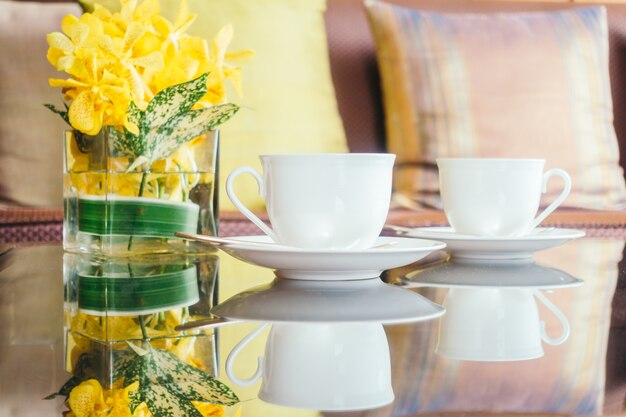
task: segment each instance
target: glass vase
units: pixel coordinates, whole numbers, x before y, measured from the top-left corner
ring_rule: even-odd
[[[216,254],[182,255],[152,255],[128,258],[105,258],[82,254],[66,253],[64,257],[64,291],[66,371],[83,381],[95,377],[105,389],[118,385],[121,377],[131,369],[130,363],[137,360],[140,350],[149,350],[212,375],[217,372],[216,364],[215,335],[212,329],[177,330],[176,326],[195,320],[211,318],[210,309],[215,301],[215,290],[219,260]]]
[[[196,251],[200,247],[176,237],[175,232],[217,235],[217,188],[219,141],[218,131],[212,131],[180,146],[174,153],[164,159],[156,161],[148,168],[134,168],[132,159],[114,153],[109,145],[109,128],[103,128],[98,136],[89,136],[76,131],[66,131],[65,136],[64,196],[64,249],[68,251],[119,257],[159,253],[187,253]]]

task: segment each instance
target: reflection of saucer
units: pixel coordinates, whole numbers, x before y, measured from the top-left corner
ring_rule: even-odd
[[[459,259],[412,272],[406,275],[406,287],[458,287],[477,288],[481,287],[549,289],[573,287],[582,285],[583,281],[574,277],[563,271],[553,268],[543,266],[524,260],[499,262],[495,261],[481,261]]]
[[[244,241],[264,242],[268,243],[272,240],[266,236],[246,236],[232,239],[242,240],[242,245],[223,245],[220,249],[243,261],[276,270],[276,275],[281,278],[288,278],[306,280],[348,280],[376,278],[385,270],[407,265],[420,259],[432,252],[446,247],[443,243],[429,240],[397,237],[379,237],[374,245],[391,244],[383,247],[368,249],[348,250],[305,249],[278,245],[246,245]]]
[[[449,227],[429,227],[427,228],[417,228],[407,233],[406,236],[438,240],[446,243],[446,249],[451,252],[453,257],[488,259],[504,259],[529,258],[535,252],[558,246],[563,244],[570,240],[579,238],[585,235],[584,231],[572,229],[548,228],[537,228],[527,235],[519,237],[486,237],[458,234]]]
[[[254,288],[238,294],[213,308],[211,312],[216,315],[231,319],[277,323],[298,322],[324,323],[375,322],[386,324],[414,322],[428,320],[441,316],[444,312],[443,308],[412,291],[384,283],[378,278],[373,279],[346,281],[313,281],[282,279],[275,279],[272,283]]]

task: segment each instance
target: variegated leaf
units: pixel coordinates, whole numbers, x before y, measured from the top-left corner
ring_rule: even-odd
[[[235,393],[226,385],[212,377],[206,373],[194,367],[181,362],[177,357],[168,351],[155,349],[153,352],[153,358],[155,367],[163,377],[162,382],[167,381],[166,385],[168,389],[179,396],[191,401],[196,401],[209,402],[214,404],[229,405],[237,404],[239,400]]]
[[[215,128],[228,120],[238,111],[239,107],[233,104],[226,104],[192,110],[192,106],[205,95],[207,91],[206,82],[208,73],[190,81],[166,88],[157,94],[149,103],[147,108],[144,112],[132,101],[127,111],[127,120],[138,129],[138,133],[133,133],[127,129],[119,130],[113,127],[108,127],[108,147],[111,157],[126,157],[132,161],[127,171],[133,171],[139,168],[144,171],[148,171],[153,162],[166,158],[176,151],[181,145]],[[47,105],[51,110],[56,112],[63,117],[67,117],[67,112],[62,112],[51,105]],[[133,126],[131,130],[136,131]]]
[[[145,112],[140,109],[135,103],[136,102],[131,102],[127,110],[127,120],[132,123],[139,129],[140,126],[145,113]]]
[[[131,399],[131,412],[143,401],[154,416],[189,416],[200,417],[201,415],[190,401],[203,401],[215,404],[228,405],[236,404],[239,400],[234,392],[228,387],[204,372],[183,362],[170,352],[160,349],[149,348],[148,352],[143,355],[137,355],[127,366],[124,375],[124,385],[127,386],[139,380],[139,389]]]
[[[207,93],[206,81],[209,74],[204,74],[193,80],[166,88],[159,92],[149,103],[142,120],[141,130],[154,128],[162,126],[178,113],[186,112],[188,110]]]
[[[55,105],[49,104],[44,104],[45,108],[46,107],[63,118],[63,119],[66,123],[70,124],[69,119],[67,108],[65,111],[57,109]]]
[[[190,401],[183,400],[173,394],[164,386],[155,385],[145,392],[145,396],[144,400],[149,410],[153,416],[166,417],[202,417],[202,415]]]
[[[73,130],[73,134],[76,140],[76,143],[80,151],[84,153],[87,153],[91,151],[91,146],[94,138],[77,130]],[[65,105],[65,110],[61,110],[57,109],[55,105],[49,104],[44,104],[44,106],[60,116],[71,128],[71,124],[69,120],[68,109],[67,105]]]
[[[210,130],[232,118],[239,109],[237,105],[228,103],[220,105],[188,111],[177,115],[170,119],[167,123],[160,127],[160,129],[175,131],[181,133],[185,130],[196,130],[200,128],[204,129],[203,133]]]
[[[144,402],[142,397],[139,391],[131,391],[128,393],[129,401],[130,399],[128,406],[131,412],[134,413],[137,407],[141,405]],[[140,382],[140,386],[141,388],[141,384]]]
[[[148,164],[167,157],[177,150],[182,144],[211,130],[231,118],[240,108],[232,103],[194,110],[190,110],[180,114],[169,120],[168,123],[156,129],[150,131],[145,137],[145,151],[138,155],[146,157]]]
[[[47,400],[56,398],[57,396],[61,396],[68,397],[72,389],[79,385],[82,381],[84,380],[76,376],[72,376],[59,390],[58,392],[49,395],[43,398]]]
[[[112,374],[112,380],[116,381],[124,376],[132,362],[133,362],[138,355],[132,350],[115,350],[113,354],[113,362],[114,366]]]
[[[113,127],[108,127],[108,142],[109,152],[112,157],[127,157],[133,159],[145,151],[145,142],[140,135],[135,135],[126,130],[120,131]]]
[[[63,396],[67,398],[72,390],[82,382],[97,377],[95,370],[102,366],[102,364],[98,363],[98,356],[91,353],[82,353],[79,357],[73,367],[73,375],[59,390],[59,391],[44,398],[45,399],[52,399],[58,396]]]
[[[98,377],[96,370],[102,368],[103,364],[99,362],[100,356],[92,352],[81,354],[73,368],[73,376],[60,388],[58,392],[45,397],[45,399],[51,399],[57,396],[63,396],[67,398],[72,390],[74,388],[84,381]],[[119,351],[113,351],[113,362],[115,365],[111,379],[115,381],[123,377],[128,366],[137,356],[132,350]]]

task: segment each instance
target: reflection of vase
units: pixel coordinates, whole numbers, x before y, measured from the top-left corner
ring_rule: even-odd
[[[139,168],[129,171],[133,162],[131,158],[116,153],[109,148],[108,130],[104,129],[98,136],[88,136],[72,131],[66,132],[65,145],[64,206],[64,248],[69,251],[112,256],[127,256],[150,253],[188,252],[194,247],[175,237],[175,232],[217,234],[217,202],[216,187],[219,140],[217,130],[182,145],[172,154],[165,159],[154,162],[148,171],[143,171]]]
[[[129,258],[115,258],[69,253],[64,254],[66,352],[66,370],[81,379],[97,378],[104,387],[112,386],[128,366],[128,360],[137,356],[130,345],[144,347],[148,339],[151,347],[170,353],[183,362],[214,375],[216,369],[215,335],[211,329],[176,331],[176,326],[192,321],[211,317],[208,311],[212,307],[218,266],[218,257],[214,254],[182,255],[152,255]]]
[[[174,271],[164,272],[151,275],[130,276],[129,273],[110,273],[103,276],[79,274],[78,281],[78,303],[79,311],[87,314],[105,316],[148,314],[191,305],[196,303],[199,299],[195,264]]]

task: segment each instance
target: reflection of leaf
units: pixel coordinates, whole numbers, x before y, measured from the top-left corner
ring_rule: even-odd
[[[82,353],[73,368],[73,376],[60,388],[58,392],[51,394],[43,399],[52,399],[58,396],[68,397],[72,389],[77,386],[83,381],[96,377],[94,369],[96,369],[96,359],[92,353]]]
[[[164,416],[173,416],[184,415],[194,417],[202,417],[190,401],[199,401],[222,405],[235,405],[239,400],[234,392],[227,386],[206,373],[190,365],[186,364],[170,352],[160,349],[155,349],[150,347],[146,354],[138,355],[128,364],[124,373],[124,385],[127,386],[139,380],[139,390],[131,399],[131,412],[144,401],[153,415]]]
[[[47,400],[53,399],[57,396],[61,396],[68,397],[72,389],[79,385],[83,380],[83,379],[76,376],[72,376],[59,390],[58,392],[51,394],[43,398]]]
[[[113,353],[113,360],[114,366],[112,374],[112,380],[116,381],[123,377],[128,368],[132,362],[136,357],[135,352],[131,350],[114,350]]]

